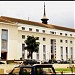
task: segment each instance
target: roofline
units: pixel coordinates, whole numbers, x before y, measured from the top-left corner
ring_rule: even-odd
[[[20,27],[18,25],[14,23],[10,23],[0,22],[0,24],[4,24],[14,26]]]
[[[14,18],[3,16],[0,17],[1,21],[5,22],[3,21],[7,22],[14,23],[18,23],[25,24],[37,26],[44,27],[52,29],[62,30],[66,31],[75,32],[75,29],[66,27],[59,26],[50,24],[45,24],[38,22],[31,21],[27,20]]]

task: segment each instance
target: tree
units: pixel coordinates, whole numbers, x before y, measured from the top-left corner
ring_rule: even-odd
[[[38,52],[39,48],[39,44],[41,43],[37,42],[36,43],[37,38],[33,36],[27,36],[27,40],[23,41],[26,43],[25,50],[27,50],[29,53],[27,57],[29,58],[30,56],[32,60],[33,51],[34,52]]]

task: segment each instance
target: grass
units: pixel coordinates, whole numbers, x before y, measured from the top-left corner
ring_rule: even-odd
[[[55,71],[58,72],[62,72],[62,71],[66,73],[69,72],[71,72],[71,68],[55,68]],[[75,72],[75,68],[73,68],[73,72]]]
[[[4,74],[4,69],[0,69],[0,74]]]

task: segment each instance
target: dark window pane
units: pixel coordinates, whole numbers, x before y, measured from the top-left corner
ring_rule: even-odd
[[[45,30],[41,30],[43,31],[44,34],[45,32]]]
[[[32,28],[29,28],[29,31],[32,31]]]
[[[39,29],[36,29],[36,32],[39,32]]]
[[[25,30],[25,27],[22,27],[22,30]]]
[[[22,39],[25,39],[25,35],[22,35]]]

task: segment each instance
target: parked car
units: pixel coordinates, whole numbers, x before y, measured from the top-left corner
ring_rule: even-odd
[[[52,64],[55,63],[57,63],[57,61],[55,60],[49,60],[48,62]]]
[[[42,60],[41,63],[44,64],[48,64],[49,63],[48,60]]]
[[[57,60],[57,63],[60,64],[61,62],[61,60]]]
[[[73,65],[74,61],[72,60],[73,61],[65,60],[58,60],[60,61],[56,61],[60,64],[68,64],[72,63]]]
[[[23,62],[27,65],[28,64],[32,65],[34,64],[38,64],[40,63],[36,61],[38,60],[32,59],[25,59]]]
[[[5,64],[5,63],[0,61],[0,64]]]
[[[56,75],[56,73],[54,67],[50,64],[33,64],[35,65],[30,66],[32,65],[20,66],[14,67],[14,69],[7,75]]]

